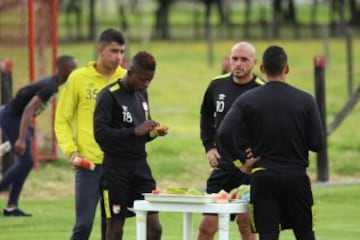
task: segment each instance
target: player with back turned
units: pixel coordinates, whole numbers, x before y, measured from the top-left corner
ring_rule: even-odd
[[[260,70],[265,74],[267,82],[263,87],[255,89],[244,94],[238,98],[224,118],[218,130],[217,136],[219,141],[228,148],[238,148],[235,139],[246,139],[255,157],[245,162],[251,172],[251,183],[250,202],[253,207],[254,231],[258,232],[260,240],[278,240],[280,231],[286,229],[292,229],[297,240],[314,240],[314,205],[310,180],[306,172],[309,162],[309,151],[321,151],[324,133],[321,124],[319,110],[313,97],[309,94],[286,83],[286,79],[289,69],[287,55],[282,47],[274,45],[267,48],[264,53]],[[244,130],[236,127],[241,123],[245,124]]]

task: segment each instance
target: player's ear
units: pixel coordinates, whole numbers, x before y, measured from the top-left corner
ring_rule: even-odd
[[[287,74],[289,73],[290,69],[288,64],[287,64],[284,69],[284,73]]]
[[[99,45],[98,43],[97,50],[98,55],[99,54],[104,50],[105,46],[104,44],[100,43]]]
[[[263,64],[262,65],[261,63],[260,68],[261,73],[265,74],[265,72]]]

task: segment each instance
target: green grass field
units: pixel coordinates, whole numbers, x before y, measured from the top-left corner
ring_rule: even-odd
[[[22,206],[34,214],[33,218],[0,218],[0,240],[15,240],[32,239],[37,240],[60,239],[69,239],[74,216],[73,205],[73,199],[68,198],[46,200],[42,199],[28,199],[24,200]],[[316,204],[316,234],[318,240],[357,240],[360,234],[359,225],[359,217],[360,211],[358,207],[358,200],[360,197],[360,183],[356,184],[327,186],[317,186],[313,187]],[[182,239],[182,215],[174,213],[161,213],[160,217],[163,227],[163,240],[177,240]],[[131,218],[125,225],[124,239],[129,240],[135,240],[135,219]],[[90,239],[93,240],[99,239],[100,234],[99,225],[99,216],[97,216],[94,229]],[[197,226],[201,218],[200,214],[194,214],[193,237],[196,239]],[[235,224],[231,222],[230,227],[230,239],[239,239]],[[283,231],[280,240],[287,240],[294,239],[291,231]],[[34,175],[41,174],[37,171]]]
[[[228,54],[234,41],[219,41],[214,44],[214,67],[207,64],[207,45],[203,42],[153,42],[146,44],[130,42],[130,56],[140,49],[152,52],[158,61],[156,76],[150,88],[150,105],[153,118],[170,126],[169,135],[148,144],[149,161],[160,188],[173,184],[186,186],[203,187],[210,171],[199,137],[199,112],[202,96],[211,78],[220,73],[222,58]],[[30,174],[25,186],[21,201],[21,207],[35,215],[28,219],[16,219],[0,218],[0,239],[12,240],[35,239],[69,239],[74,217],[73,204],[73,172],[67,165],[66,161],[61,159],[53,162],[44,162]],[[360,234],[358,226],[360,222],[358,205],[360,194],[360,183],[356,184],[314,187],[315,200],[318,206],[317,231],[318,239],[335,240],[356,240]],[[328,138],[329,174],[331,182],[345,182],[360,178],[360,133],[357,129],[360,109],[358,104],[339,128]],[[264,49],[270,44],[281,44],[287,51],[289,56],[290,70],[287,82],[309,92],[314,93],[314,72],[313,59],[315,55],[324,53],[324,44],[319,40],[305,40],[300,42],[288,40],[286,41],[251,41],[257,49],[259,60]],[[345,44],[342,39],[334,39],[329,42],[329,58],[327,63],[326,80],[327,120],[329,124],[340,110],[347,99],[347,82]],[[73,54],[78,59],[80,67],[95,56],[93,43],[82,43],[80,44],[63,44],[59,46],[59,54]],[[160,216],[165,230],[163,239],[181,239],[181,214],[164,214]],[[132,218],[126,225],[125,239],[134,239],[135,224]],[[316,168],[315,155],[312,153],[309,171],[312,180],[316,182]],[[360,59],[355,53],[360,53],[360,42],[354,39],[354,66],[360,66]],[[360,71],[356,67],[353,74],[356,88],[360,82]],[[99,239],[98,218],[91,240]],[[6,198],[3,193],[0,197],[0,207],[6,206]],[[281,239],[293,239],[291,232],[285,232]],[[232,224],[231,239],[239,239]],[[194,230],[196,230],[200,215],[194,221]],[[15,86],[22,85],[17,78]],[[259,73],[258,65],[255,72]]]

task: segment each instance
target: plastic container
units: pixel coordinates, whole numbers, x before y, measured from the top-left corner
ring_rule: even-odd
[[[74,166],[83,168],[88,169],[92,171],[95,169],[95,164],[91,162],[84,158],[79,157],[75,157],[73,161]]]

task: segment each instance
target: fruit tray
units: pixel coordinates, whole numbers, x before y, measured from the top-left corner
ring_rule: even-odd
[[[201,204],[208,203],[212,203],[216,202],[216,195],[191,195],[171,194],[161,194],[145,193],[143,194],[145,199],[146,200],[150,202],[163,202],[184,203],[197,203]]]
[[[233,203],[248,203],[248,201],[241,199],[230,199],[229,201]]]

